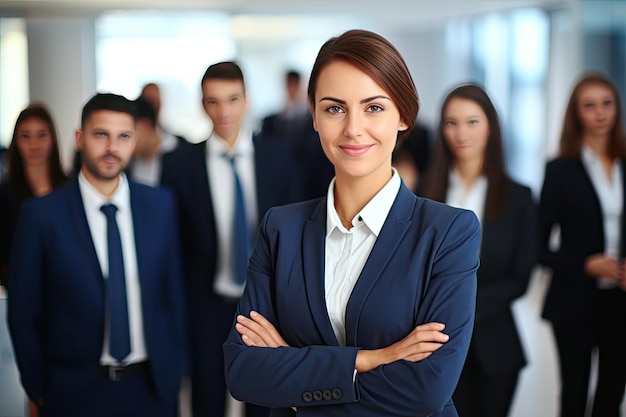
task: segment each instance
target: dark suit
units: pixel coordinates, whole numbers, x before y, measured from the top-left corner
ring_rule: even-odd
[[[93,405],[85,402],[91,399],[100,383],[99,365],[105,332],[105,285],[84,209],[77,178],[73,178],[63,187],[44,197],[24,202],[16,229],[11,261],[11,285],[8,303],[8,321],[23,385],[31,400],[45,399],[45,415],[81,416],[100,415]],[[130,183],[130,202],[132,211],[146,346],[148,352],[150,385],[156,390],[155,396],[174,409],[181,376],[188,366],[186,326],[182,272],[174,201],[168,193],[142,185]],[[141,408],[141,398],[136,398],[137,416],[147,415]],[[119,397],[101,398],[103,403],[115,403]]]
[[[599,199],[589,176],[581,160],[559,158],[547,164],[539,208],[540,263],[552,269],[552,276],[543,309],[542,316],[551,322],[559,351],[562,390],[561,395],[561,416],[583,416],[585,408],[590,368],[591,350],[598,343],[600,347],[599,384],[596,394],[595,406],[606,405],[610,407],[618,407],[624,392],[626,373],[625,355],[626,345],[620,343],[617,347],[621,354],[609,361],[603,359],[603,346],[614,350],[617,342],[626,339],[626,294],[620,290],[596,290],[596,280],[586,274],[584,268],[585,259],[592,254],[604,253],[605,245],[602,213]],[[560,226],[560,248],[556,251],[549,248],[550,234],[554,225]],[[626,209],[621,217],[621,257],[626,256]],[[605,397],[605,375],[609,386],[618,392],[610,399]],[[626,196],[626,161],[622,161],[624,192]],[[594,410],[594,416],[613,416],[613,412]],[[611,312],[612,305],[617,309]]]
[[[265,117],[262,122],[259,138],[264,141],[268,140],[274,141],[281,146],[287,147],[294,155],[297,161],[293,175],[298,175],[303,189],[303,199],[319,198],[325,195],[331,180],[334,176],[334,167],[326,157],[321,146],[318,133],[314,129],[311,114],[308,110],[302,113],[288,117],[286,113],[278,113]]]
[[[12,239],[18,212],[18,208],[16,198],[12,181],[7,179],[0,186],[0,274],[0,285],[8,286],[8,268],[10,256],[10,251]]]
[[[476,271],[478,267],[479,225],[474,213],[418,198],[403,184],[351,294],[345,313],[346,346],[339,346],[327,313],[324,285],[324,268],[327,209],[326,198],[271,209],[263,220],[248,271],[248,283],[238,309],[239,313],[249,316],[251,310],[258,311],[274,324],[290,347],[274,348],[245,347],[233,325],[224,349],[229,388],[236,398],[273,407],[272,416],[294,416],[291,406],[298,407],[298,416],[458,416],[451,398],[464,362],[472,333],[476,290]],[[377,349],[393,344],[406,336],[418,325],[434,321],[445,323],[449,341],[427,359],[415,363],[401,360],[377,368],[354,376],[355,359],[358,349]]]
[[[536,208],[529,188],[509,181],[500,214],[492,219],[483,215],[480,259],[481,263],[477,275],[478,286],[474,330],[467,360],[454,397],[460,415],[470,417],[508,416],[519,373],[526,361],[511,308],[513,302],[526,292],[532,269],[536,261]]]
[[[195,417],[212,416],[222,417],[224,413],[226,386],[224,378],[222,343],[226,338],[235,313],[236,300],[224,298],[214,292],[214,281],[218,259],[218,246],[215,219],[207,168],[207,142],[200,143],[181,148],[164,156],[162,171],[162,184],[175,192],[178,201],[184,258],[188,288],[191,333],[192,369],[192,399]],[[271,206],[284,204],[298,200],[300,191],[291,174],[293,158],[287,150],[271,143],[255,141],[254,158],[256,181],[257,211],[261,217]]]

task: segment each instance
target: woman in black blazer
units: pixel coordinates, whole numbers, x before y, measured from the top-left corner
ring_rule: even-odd
[[[516,183],[506,174],[501,129],[497,113],[491,101],[483,89],[476,85],[468,84],[455,89],[445,98],[441,111],[437,140],[431,165],[422,187],[424,196],[453,205],[474,210],[481,220],[482,236],[480,257],[481,263],[477,276],[478,281],[476,313],[473,335],[467,359],[453,398],[461,417],[507,417],[517,384],[519,371],[527,364],[511,309],[513,301],[524,294],[527,288],[531,271],[536,261],[536,208],[529,188]]]
[[[67,179],[60,162],[57,133],[52,117],[47,109],[42,104],[32,104],[20,112],[16,121],[12,138],[8,151],[8,174],[0,186],[0,285],[7,286],[8,267],[8,260],[14,227],[22,203],[29,198],[46,194],[63,184]]]
[[[593,417],[611,417],[620,415],[619,408],[623,397],[626,377],[626,279],[624,272],[626,217],[624,209],[624,196],[626,192],[626,153],[621,116],[622,111],[617,90],[611,81],[602,74],[589,74],[583,75],[575,86],[566,109],[558,157],[547,164],[539,208],[540,263],[552,269],[552,277],[543,308],[543,317],[551,322],[559,355],[561,384],[560,412],[562,417],[582,417],[585,413],[593,348],[598,346],[599,364],[593,412]],[[552,231],[556,225],[560,230],[560,244],[556,249],[550,244]]]

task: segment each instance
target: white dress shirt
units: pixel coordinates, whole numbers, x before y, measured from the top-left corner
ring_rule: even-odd
[[[456,170],[451,170],[449,174],[449,183],[446,195],[446,204],[455,207],[473,211],[482,225],[483,220],[488,184],[486,177],[481,176],[467,189],[460,176]]]
[[[338,341],[344,347],[346,343],[345,326],[345,311],[349,298],[374,245],[398,193],[401,183],[400,178],[396,170],[392,168],[393,174],[390,180],[367,204],[352,220],[352,227],[349,231],[343,226],[334,205],[334,190],[335,178],[330,183],[327,196],[327,218],[325,252],[325,296],[328,314]]]
[[[130,192],[126,176],[122,174],[118,187],[111,198],[107,200],[89,183],[81,171],[78,178],[81,195],[91,235],[104,279],[108,278],[108,259],[107,222],[105,214],[100,211],[101,206],[108,203],[114,204],[117,208],[116,216],[121,240],[123,255],[131,340],[131,352],[122,363],[126,364],[140,362],[147,359],[142,312],[142,304],[138,272],[134,231],[130,199]],[[103,351],[100,361],[101,365],[118,365],[117,361],[109,354],[109,339],[108,334],[109,324],[107,321],[105,328]],[[108,317],[107,311],[104,317]]]
[[[620,162],[617,158],[613,164],[610,179],[605,172],[602,163],[596,154],[590,148],[583,146],[581,150],[581,159],[584,166],[588,173],[599,200],[602,212],[602,216],[605,242],[605,254],[615,259],[620,259],[620,247],[621,216],[623,212],[623,190],[622,171]],[[619,286],[614,279],[608,278],[599,278],[596,285],[601,288],[611,288]]]
[[[217,232],[218,258],[214,287],[215,292],[225,297],[234,298],[241,297],[244,286],[237,284],[235,280],[232,262],[232,228],[234,212],[234,179],[230,163],[224,156],[229,151],[226,142],[213,132],[207,141],[207,168]],[[235,164],[243,190],[248,221],[251,228],[251,237],[256,229],[257,219],[257,207],[254,156],[254,149],[251,132],[242,129],[236,142]]]

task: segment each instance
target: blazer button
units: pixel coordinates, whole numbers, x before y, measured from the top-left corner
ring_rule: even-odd
[[[332,394],[330,390],[324,390],[323,393],[323,399],[326,401],[330,401],[332,398]]]
[[[318,390],[317,390],[313,392],[313,397],[315,401],[321,401],[323,396],[322,397],[322,392]]]
[[[307,403],[312,401],[313,400],[313,396],[310,391],[309,393],[308,391],[303,393],[302,398]]]
[[[336,388],[332,390],[332,395],[333,399],[338,400],[340,400],[342,397],[342,393],[341,389],[337,388]]]

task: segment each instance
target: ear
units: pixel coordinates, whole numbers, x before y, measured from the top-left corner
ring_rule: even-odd
[[[76,129],[75,132],[75,140],[76,148],[80,151],[82,151],[83,147],[83,133],[82,129]]]
[[[403,121],[401,119],[398,129],[398,131],[404,131],[408,129],[409,125]]]
[[[247,92],[246,92],[244,97],[245,101],[245,110],[247,111],[249,108],[249,96]]]

